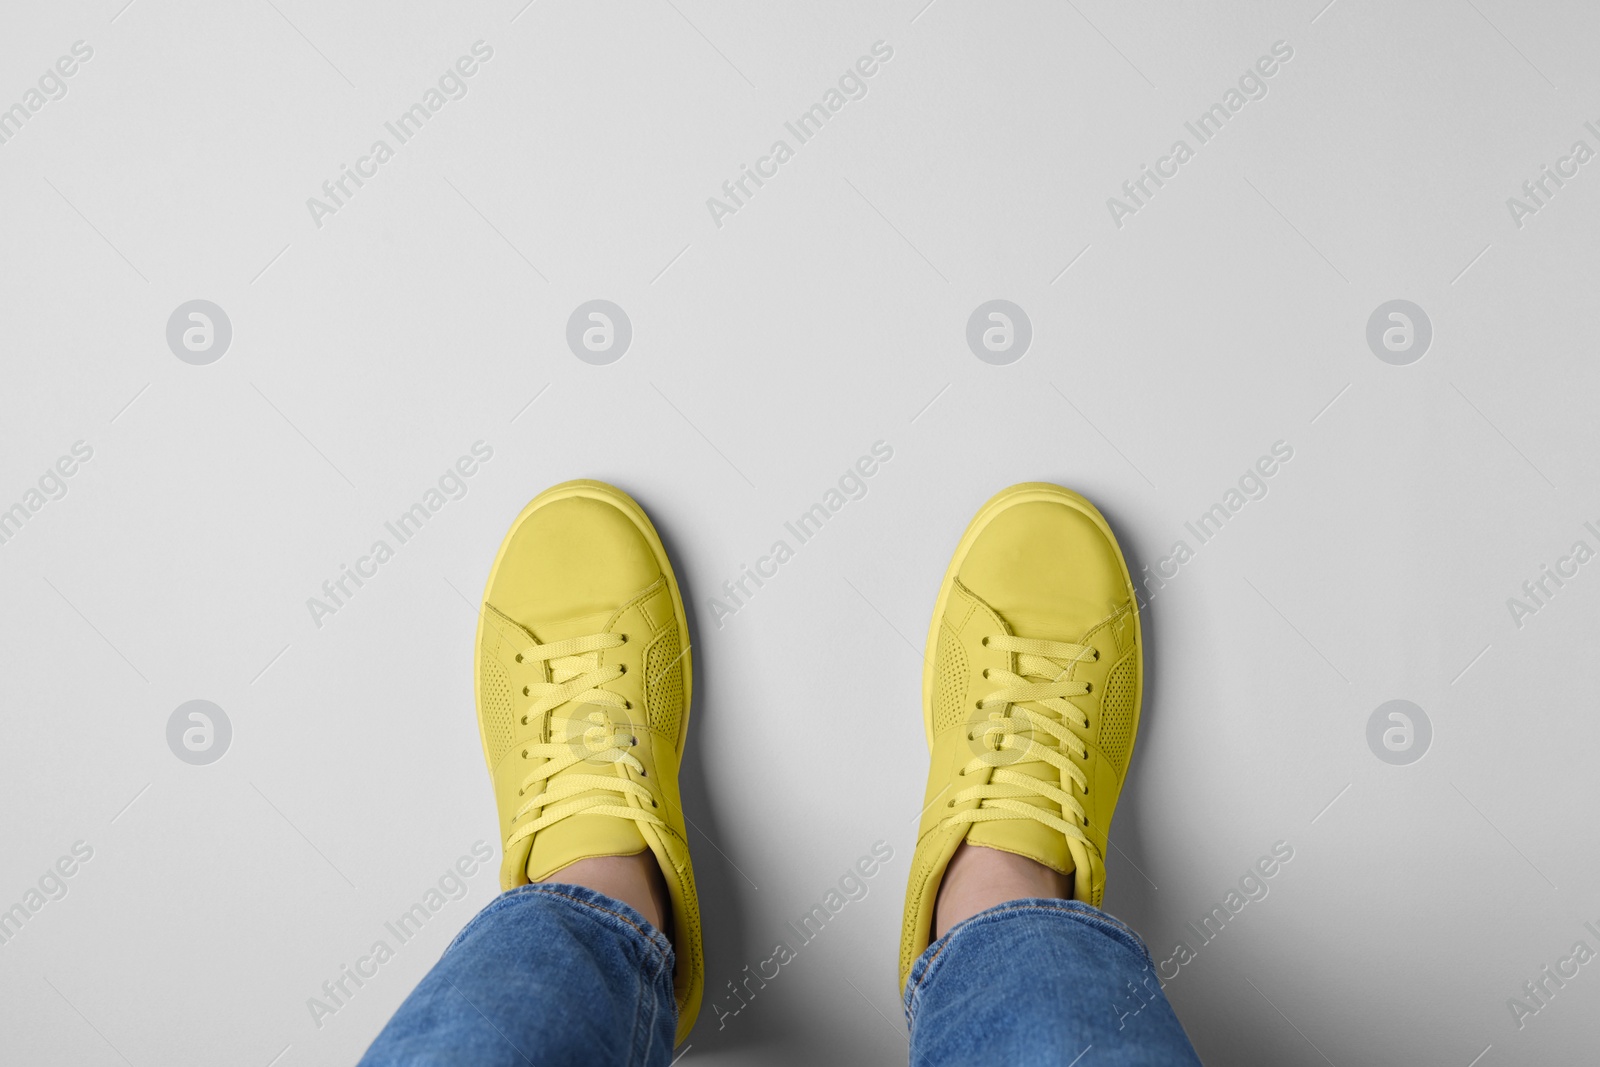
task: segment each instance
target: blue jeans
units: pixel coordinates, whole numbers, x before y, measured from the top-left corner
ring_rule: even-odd
[[[629,906],[584,887],[543,882],[506,892],[471,920],[378,1036],[360,1067],[668,1067],[677,1017],[672,983],[673,953],[668,940]],[[1097,909],[1072,901],[1033,899],[1006,903],[962,922],[929,947],[913,968],[905,995],[913,1067],[1008,1064],[1023,1067],[1135,1067],[1200,1063],[1163,994],[1145,946],[1129,928]]]
[[[1010,901],[958,923],[915,962],[905,992],[906,1014],[911,1026],[911,1067],[943,1067],[1003,1064],[1026,1067],[1182,1067],[1200,1062],[1162,991],[1152,961],[1142,941],[1129,927],[1090,905],[1075,901],[1036,898]]]

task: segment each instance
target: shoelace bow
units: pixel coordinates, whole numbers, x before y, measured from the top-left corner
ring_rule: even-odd
[[[536,816],[514,831],[506,840],[507,848],[557,822],[578,813],[612,816],[665,828],[666,824],[651,810],[659,806],[647,786],[614,774],[563,774],[582,762],[623,763],[641,776],[646,776],[645,765],[629,750],[637,744],[637,736],[613,723],[606,713],[596,708],[583,720],[571,720],[570,728],[585,720],[588,724],[583,733],[523,747],[523,758],[542,761],[519,785],[519,796],[546,780],[560,778],[530,798],[513,814],[513,823],[529,815]],[[627,673],[625,665],[600,666],[598,652],[626,644],[625,634],[600,634],[547,643],[536,643],[517,654],[517,662],[548,662],[553,681],[530,683],[521,693],[534,699],[519,720],[525,726],[568,702],[629,710],[633,705],[619,694],[600,688]],[[648,806],[636,808],[625,801],[631,795]]]
[[[1076,662],[1098,660],[1098,652],[1090,646],[1000,635],[984,639],[987,648],[1018,654],[1017,671],[989,669],[984,676],[1001,687],[976,703],[977,710],[989,710],[988,720],[969,723],[968,741],[986,741],[986,750],[961,768],[961,777],[988,766],[994,768],[988,784],[971,786],[954,794],[947,807],[978,799],[978,806],[945,817],[944,824],[953,825],[1029,818],[1092,847],[1086,834],[1087,816],[1080,800],[1066,790],[1031,775],[1010,769],[1011,765],[1039,761],[1057,768],[1063,783],[1070,781],[1085,797],[1088,792],[1087,776],[1065,753],[1088,759],[1086,742],[1068,726],[1088,731],[1088,715],[1064,698],[1090,693],[1089,682],[1060,680]],[[1040,796],[1059,806],[1062,816],[1019,798]],[[1040,743],[1039,734],[1056,740],[1054,745]],[[1052,712],[1046,715],[1029,704]]]

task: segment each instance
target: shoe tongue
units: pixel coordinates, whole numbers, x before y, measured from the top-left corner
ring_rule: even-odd
[[[1072,875],[1083,858],[1081,845],[1053,829],[1031,818],[974,823],[965,839],[970,843],[998,849],[1030,858],[1064,875]],[[1004,769],[1062,788],[1061,776],[1055,767],[1041,760],[998,764],[996,769]],[[1011,633],[1031,639],[1066,641],[1066,637],[1048,632],[1036,623],[1031,626],[1026,612],[1013,612],[1003,617]],[[1036,806],[1060,818],[1066,818],[1057,804],[1042,795],[1024,795],[1013,799]],[[1055,748],[1059,747],[1053,738],[1041,731],[1033,731],[1031,736],[1042,745]],[[1019,706],[1013,705],[1009,710],[1012,717],[1027,722]],[[1053,715],[1036,707],[1030,707],[1035,714]],[[1011,743],[1018,744],[1023,738],[1014,738]]]
[[[523,622],[541,643],[550,643],[577,637],[583,637],[605,632],[614,612],[602,611],[596,613],[560,620],[546,621],[534,623]]]
[[[976,823],[971,826],[966,839],[970,843],[1022,855],[1066,875],[1071,875],[1075,868],[1075,860],[1065,835],[1029,817]],[[1055,768],[1040,761],[1010,765],[1007,769],[1057,785]],[[1043,797],[1023,796],[1014,799],[1040,807],[1059,817],[1061,813],[1054,803]]]
[[[605,815],[577,814],[536,833],[527,863],[527,875],[530,882],[548,881],[551,875],[578,860],[599,857],[636,855],[648,848],[634,821]]]
[[[996,612],[1005,624],[1009,633],[1020,638],[1068,643],[1077,643],[1083,633],[1069,634],[1061,630],[1061,621],[1058,614],[1032,610],[1025,607],[1014,607],[1003,612]]]
[[[533,882],[544,881],[565,866],[582,859],[612,856],[636,855],[648,847],[634,820],[614,816],[581,812],[565,818],[539,831],[534,835],[526,867],[528,879]],[[590,716],[597,712],[610,718],[611,708],[591,704],[569,705],[556,708],[551,714],[549,738],[554,741],[566,740],[581,752],[585,749],[584,732],[591,727]],[[620,776],[624,773],[617,764],[598,759],[585,759],[546,782],[546,789],[556,788],[567,775]],[[633,802],[625,795],[606,789],[595,789],[566,798],[561,804],[596,798],[613,805],[627,805]],[[581,635],[569,632],[562,637]]]
[[[1103,861],[1076,839],[1070,839],[1031,819],[980,822],[971,826],[965,840],[969,843],[1022,855],[1074,879],[1074,898],[1092,902],[1092,885],[1096,881],[1095,868],[1103,869]],[[1103,872],[1097,880],[1103,881]]]

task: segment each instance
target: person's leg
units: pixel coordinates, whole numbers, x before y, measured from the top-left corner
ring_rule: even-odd
[[[677,779],[691,702],[692,664],[684,603],[660,538],[636,501],[603,482],[579,481],[560,484],[537,497],[514,521],[490,570],[476,638],[475,681],[480,732],[499,811],[503,850],[500,885],[507,892],[472,921],[380,1035],[363,1062],[374,1067],[474,1064],[664,1064],[695,1022],[704,987],[701,930]]]
[[[1058,486],[1032,482],[1005,490],[982,507],[961,540],[938,595],[925,658],[923,704],[932,761],[909,883],[899,965],[915,1066],[990,1063],[1067,1065],[1078,1062],[1113,1065],[1186,1064],[1199,1062],[1164,996],[1147,952],[1134,932],[1102,911],[1108,830],[1137,732],[1142,685],[1142,643],[1133,582],[1109,526],[1092,503]]]
[[[359,1063],[361,1067],[587,1067],[598,1064],[666,1066],[670,1061],[677,1015],[673,992],[674,955],[669,941],[631,906],[581,885],[539,882],[503,894],[472,919],[387,1024]]]
[[[1016,1067],[1063,1067],[1081,1062],[1084,1067],[1181,1067],[1200,1063],[1167,1000],[1145,947],[1133,931],[1106,913],[1081,902],[1053,897],[1013,899],[957,923],[915,962],[905,992],[905,1009],[911,1028],[912,1067],[1006,1064]]]

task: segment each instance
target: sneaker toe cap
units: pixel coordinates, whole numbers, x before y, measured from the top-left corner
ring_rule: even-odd
[[[487,599],[516,620],[534,629],[542,624],[615,610],[660,577],[661,571],[648,540],[629,515],[608,501],[585,496],[572,496],[555,500],[531,512],[513,533]]]
[[[1072,641],[1129,601],[1128,580],[1116,547],[1094,518],[1069,502],[1033,501],[1015,504],[993,517],[973,544],[959,571],[960,581],[1001,615],[1015,632],[1027,636]]]

